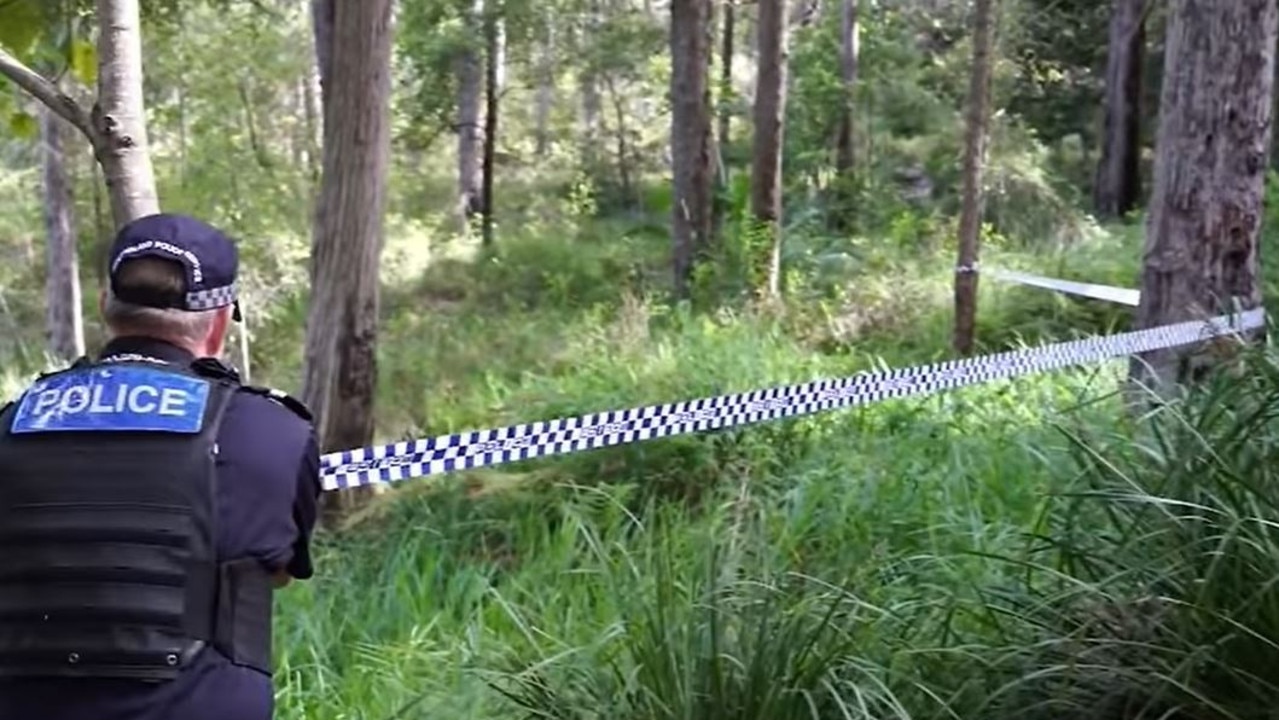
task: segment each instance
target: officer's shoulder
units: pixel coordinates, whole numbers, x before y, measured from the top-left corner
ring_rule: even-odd
[[[263,386],[249,385],[242,384],[238,387],[241,392],[253,397],[265,398],[272,405],[289,410],[295,416],[308,424],[313,422],[313,415],[307,406],[300,400],[278,389]]]

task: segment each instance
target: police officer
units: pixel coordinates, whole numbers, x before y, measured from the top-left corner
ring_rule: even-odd
[[[119,231],[109,254],[109,285],[100,303],[111,338],[97,359],[83,358],[66,370],[44,375],[0,413],[0,720],[268,720],[273,714],[270,637],[273,589],[313,574],[309,548],[319,492],[319,453],[309,413],[299,402],[279,392],[242,385],[236,372],[220,361],[231,321],[239,319],[236,248],[222,232],[190,217],[161,213],[136,220]]]

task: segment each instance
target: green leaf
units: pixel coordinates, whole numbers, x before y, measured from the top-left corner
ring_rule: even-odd
[[[38,124],[36,118],[32,115],[23,111],[17,111],[10,116],[9,125],[13,136],[19,138],[28,140],[33,139],[38,135]]]
[[[96,84],[97,60],[96,46],[82,38],[75,38],[72,42],[70,52],[71,71],[84,84],[91,87]]]
[[[7,0],[0,3],[0,43],[18,58],[25,61],[26,57],[32,50],[41,34],[47,27],[46,9],[41,6],[42,0]]]

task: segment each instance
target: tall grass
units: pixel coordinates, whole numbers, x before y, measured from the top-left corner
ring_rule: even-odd
[[[1068,431],[1080,471],[1077,488],[1057,498],[1042,531],[1026,554],[1031,572],[1017,595],[997,600],[1033,641],[1009,654],[1008,661],[1028,673],[1009,684],[998,703],[1038,717],[1083,718],[1273,718],[1279,695],[1279,495],[1275,466],[1279,451],[1279,358],[1271,351],[1251,351],[1232,372],[1220,372],[1204,386],[1149,411],[1132,433],[1114,434],[1083,426]]]

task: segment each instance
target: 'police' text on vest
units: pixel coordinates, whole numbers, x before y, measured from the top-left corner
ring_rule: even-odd
[[[77,368],[39,380],[24,394],[10,429],[14,434],[61,432],[109,432],[134,431],[194,434],[202,428],[209,392],[208,381],[175,372],[148,367],[99,366],[86,368]]]

